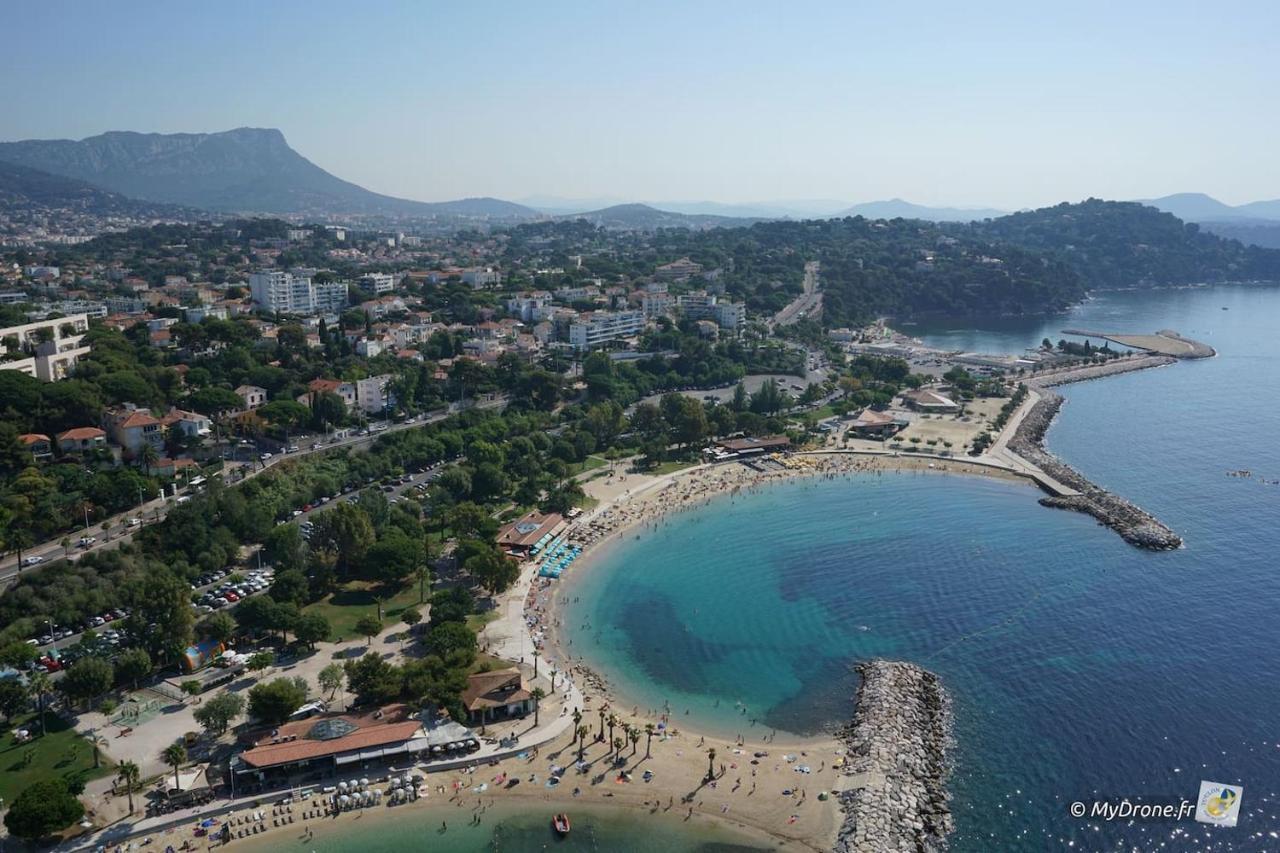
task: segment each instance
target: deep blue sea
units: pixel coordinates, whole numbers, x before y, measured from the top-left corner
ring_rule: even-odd
[[[1262,481],[1280,481],[1280,288],[1220,285],[1212,288],[1103,294],[1062,317],[983,326],[979,321],[904,328],[934,344],[993,352],[1018,352],[1071,326],[1143,333],[1169,327],[1217,347],[1219,357],[1065,387],[1068,403],[1048,436],[1049,446],[1093,479],[1140,504],[1185,536],[1185,550],[1156,554],[1137,550],[1086,516],[1042,508],[1028,485],[951,475],[891,474],[781,485],[675,516],[660,530],[620,543],[574,581],[579,602],[566,620],[574,648],[611,676],[627,696],[689,712],[689,723],[728,734],[767,727],[805,734],[849,718],[856,681],[849,664],[878,655],[915,661],[939,673],[955,697],[954,850],[1280,850],[1280,487]],[[1071,818],[1069,803],[1104,798],[1195,799],[1201,779],[1244,785],[1239,827],[1219,829],[1192,822],[1107,823]]]

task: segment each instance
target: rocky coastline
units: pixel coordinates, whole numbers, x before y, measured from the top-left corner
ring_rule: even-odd
[[[1040,397],[1023,419],[1008,444],[1011,450],[1062,484],[1079,493],[1075,495],[1054,495],[1040,498],[1043,506],[1075,510],[1088,514],[1115,531],[1130,544],[1149,550],[1174,550],[1182,545],[1182,538],[1161,522],[1131,502],[1096,485],[1048,451],[1043,445],[1043,437],[1065,400],[1046,386],[1090,379],[1115,373],[1174,363],[1174,358],[1154,356],[1092,367],[1033,383]]]
[[[839,735],[847,750],[843,790],[838,795],[845,815],[834,849],[838,853],[934,853],[945,850],[953,824],[946,787],[951,721],[950,700],[936,675],[911,663],[876,660],[857,665],[861,679],[853,723]]]

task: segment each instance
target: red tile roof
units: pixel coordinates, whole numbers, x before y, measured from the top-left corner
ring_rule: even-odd
[[[78,441],[105,437],[105,432],[100,429],[92,427],[81,427],[68,430],[56,436],[60,442],[66,440]]]
[[[404,706],[395,706],[384,710],[381,720],[371,715],[329,715],[291,722],[262,737],[254,747],[239,756],[250,766],[267,767],[324,757],[355,750],[402,742],[413,738],[422,726],[417,720],[403,720]],[[328,740],[310,739],[307,735],[317,723],[329,719],[341,719],[357,727],[355,731],[341,737]]]
[[[19,436],[19,441],[23,444],[29,446],[41,442],[49,442],[50,438],[46,435],[30,433],[32,434],[23,434]]]

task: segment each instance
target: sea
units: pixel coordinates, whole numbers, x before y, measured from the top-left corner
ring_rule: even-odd
[[[850,719],[857,678],[851,665],[874,656],[914,661],[938,673],[953,696],[955,720],[952,779],[955,851],[1050,850],[1129,851],[1278,851],[1280,844],[1280,290],[1272,285],[1223,285],[1197,288],[1102,293],[1062,316],[1016,320],[974,318],[901,327],[931,344],[980,352],[1019,353],[1070,327],[1119,332],[1171,329],[1216,347],[1219,356],[1063,387],[1067,403],[1047,436],[1048,447],[1097,482],[1144,507],[1185,537],[1185,548],[1160,554],[1138,550],[1085,515],[1040,507],[1033,487],[1015,482],[940,473],[888,473],[778,484],[681,513],[612,547],[574,579],[565,629],[572,646],[642,708],[669,705],[678,722],[725,735],[815,735]],[[1095,802],[1196,803],[1203,781],[1242,786],[1237,827],[1210,826],[1190,819],[1108,820],[1090,816]]]

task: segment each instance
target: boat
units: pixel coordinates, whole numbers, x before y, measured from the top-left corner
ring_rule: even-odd
[[[570,821],[566,813],[557,813],[552,820],[552,826],[556,833],[561,836],[566,836],[570,831]]]

